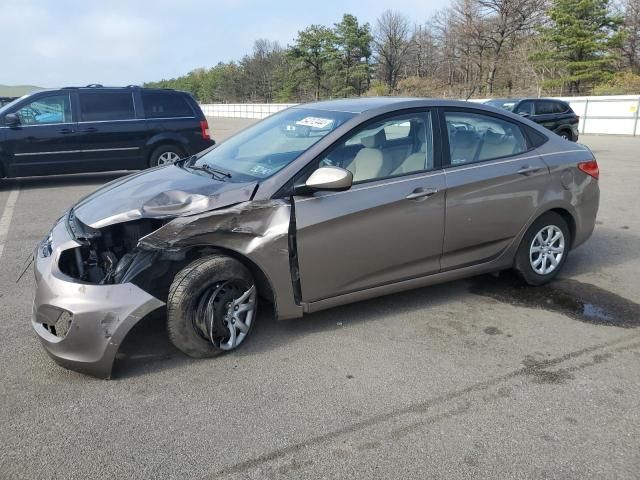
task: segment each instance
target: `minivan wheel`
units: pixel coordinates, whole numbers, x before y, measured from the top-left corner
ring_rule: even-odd
[[[196,260],[181,270],[175,277],[170,288],[167,303],[167,328],[169,339],[179,350],[192,357],[198,358],[213,357],[225,351],[233,350],[243,343],[250,333],[256,320],[258,298],[257,289],[251,274],[245,266],[237,260],[223,255],[213,255]]]
[[[552,280],[559,272],[566,261],[571,243],[570,233],[566,221],[558,214],[554,212],[547,212],[535,221],[526,232],[517,251],[514,268],[521,278],[529,285],[542,285]]]
[[[149,166],[152,167],[168,164],[174,163],[181,158],[183,158],[185,155],[184,151],[179,147],[174,145],[161,145],[155,149],[152,153],[150,157]]]

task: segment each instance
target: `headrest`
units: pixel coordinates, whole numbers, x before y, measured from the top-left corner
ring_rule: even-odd
[[[454,135],[455,143],[456,147],[463,148],[469,148],[475,145],[478,141],[478,137],[475,131],[468,130],[456,130]]]
[[[367,136],[361,138],[361,143],[364,147],[369,148],[377,148],[381,146],[386,140],[386,135],[384,129],[381,128],[378,132],[373,135]]]
[[[499,144],[503,142],[504,141],[505,135],[497,133],[496,132],[486,131],[484,135],[484,142],[488,144]]]

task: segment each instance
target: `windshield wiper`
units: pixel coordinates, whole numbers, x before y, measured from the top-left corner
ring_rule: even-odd
[[[217,169],[205,163],[206,164],[190,166],[188,167],[192,170],[196,170],[203,171],[210,174],[213,178],[219,180],[223,181],[227,179],[233,178],[231,174],[222,170]]]

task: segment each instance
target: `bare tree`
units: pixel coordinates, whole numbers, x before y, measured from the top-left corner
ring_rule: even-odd
[[[622,29],[624,33],[624,38],[622,46],[622,56],[633,73],[640,74],[640,0],[625,0],[622,6],[624,19]]]
[[[490,27],[490,48],[492,53],[487,72],[487,92],[490,96],[493,92],[496,76],[505,48],[515,35],[526,31],[538,24],[544,14],[545,0],[476,0],[483,12]]]
[[[410,23],[407,17],[399,13],[387,10],[378,18],[374,38],[374,45],[375,57],[377,61],[380,74],[391,92],[395,90],[402,70],[406,63],[409,49],[411,44],[410,39]]]

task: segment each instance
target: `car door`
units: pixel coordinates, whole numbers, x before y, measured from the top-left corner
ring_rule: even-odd
[[[409,114],[390,116],[372,121],[332,147],[329,151],[313,164],[309,172],[322,165],[334,165],[349,169],[354,175],[354,185],[345,192],[317,192],[312,196],[294,196],[297,252],[302,298],[307,303],[394,282],[439,272],[444,220],[445,178],[435,159],[434,137],[430,112],[417,112]],[[396,149],[403,128],[413,146],[411,151],[399,162],[386,152],[387,136],[391,136],[391,148]]]
[[[8,113],[15,113],[20,120],[20,124],[12,127],[5,126],[3,149],[9,175],[20,176],[58,174],[68,173],[74,170],[74,166],[80,161],[81,152],[77,142],[75,121],[72,110],[70,92],[63,91],[38,94],[19,104]]]
[[[452,109],[444,112],[444,119],[448,132],[449,156],[445,170],[447,189],[445,234],[442,261],[442,271],[485,262],[496,258],[507,248],[536,211],[549,180],[548,169],[535,150],[529,147],[522,126],[508,118],[471,109]]]
[[[83,150],[83,156],[84,162],[83,171],[99,171],[135,169],[143,168],[142,153],[147,137],[147,129],[143,118],[137,118],[133,95],[133,89],[129,88],[114,89],[94,88],[79,89],[78,95],[79,109],[78,137]]]

